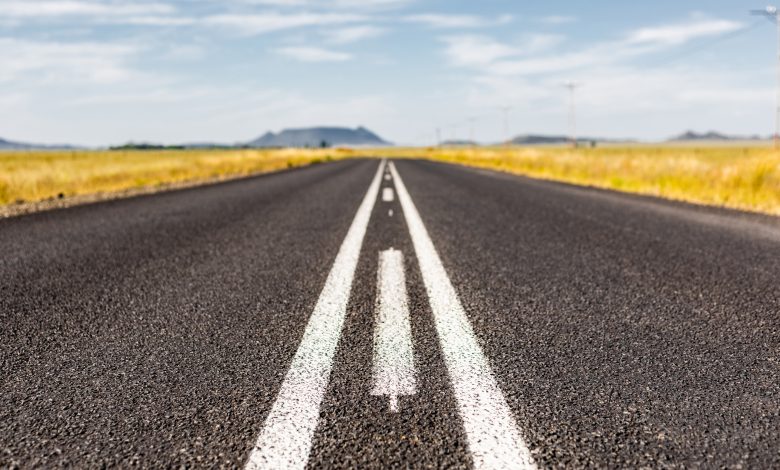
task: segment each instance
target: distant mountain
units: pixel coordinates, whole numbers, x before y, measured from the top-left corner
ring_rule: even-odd
[[[565,144],[570,142],[570,138],[566,136],[554,135],[523,135],[513,138],[509,143],[513,145],[542,145]],[[578,137],[577,140],[579,144],[587,144],[591,142],[631,142],[631,140],[621,140],[600,138],[584,137]]]
[[[571,140],[565,136],[532,135],[522,135],[514,138],[510,141],[511,144],[518,145],[548,144],[556,144],[567,143]]]
[[[70,149],[76,148],[77,147],[66,145],[48,145],[25,143],[20,142],[10,141],[0,138],[0,150],[47,150]]]
[[[268,132],[245,145],[252,147],[322,147],[345,146],[381,146],[392,145],[364,127],[354,129],[339,127],[313,127],[315,128],[287,129],[278,133]]]
[[[35,145],[17,142],[10,141],[0,138],[0,150],[18,150],[33,149],[37,147]]]
[[[738,140],[736,141],[751,140],[763,140],[763,137],[757,135],[749,136],[732,136],[717,132],[711,131],[704,133],[698,133],[690,130],[669,139],[670,142],[693,141],[731,141]]]

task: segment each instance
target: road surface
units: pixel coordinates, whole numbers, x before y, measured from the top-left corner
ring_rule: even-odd
[[[725,467],[780,468],[780,223],[779,219],[614,193],[423,161],[348,160],[208,186],[29,215],[0,221],[0,467],[77,467],[370,468]]]

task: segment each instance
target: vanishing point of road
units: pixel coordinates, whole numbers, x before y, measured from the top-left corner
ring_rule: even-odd
[[[0,468],[104,467],[287,468],[638,468],[643,467],[780,468],[780,219],[542,181],[446,164],[409,160],[354,159],[200,187],[33,214],[0,220]]]

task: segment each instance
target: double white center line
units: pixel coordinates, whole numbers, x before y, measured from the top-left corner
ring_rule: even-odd
[[[535,468],[533,460],[480,346],[456,292],[399,174],[391,162],[389,166],[396,188],[396,192],[407,223],[430,303],[443,355],[466,434],[474,466],[478,469],[506,469]],[[278,396],[246,465],[246,469],[304,469],[319,416],[319,409],[328,383],[362,243],[374,203],[377,198],[385,162],[382,161],[341,247]],[[373,393],[390,396],[391,409],[397,410],[397,396],[415,393],[416,389],[404,278],[401,253],[393,250],[380,254],[379,288],[380,294],[375,354],[375,376]],[[391,294],[385,297],[387,305],[382,305],[383,290]]]
[[[535,468],[532,456],[521,435],[503,395],[492,373],[487,359],[481,349],[457,294],[448,276],[419,214],[394,164],[390,162],[390,170],[394,178],[399,201],[405,216],[417,257],[433,314],[440,343],[467,437],[475,469],[489,469]]]

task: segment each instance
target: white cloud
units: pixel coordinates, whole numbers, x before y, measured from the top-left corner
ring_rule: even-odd
[[[448,45],[445,49],[445,53],[452,64],[458,66],[477,67],[487,65],[492,63],[499,59],[515,55],[519,52],[514,48],[485,36],[467,35],[460,36],[449,36],[441,39]]]
[[[305,6],[311,3],[307,0],[241,0],[241,3],[244,3],[254,5],[258,5],[280,7],[284,7]]]
[[[631,33],[628,37],[628,42],[636,44],[647,43],[658,43],[672,45],[680,45],[693,39],[710,36],[714,36],[739,30],[743,27],[743,23],[727,20],[696,20],[687,23],[641,28]]]
[[[523,78],[498,76],[486,74],[475,76],[468,95],[468,101],[476,106],[488,106],[496,108],[512,104],[523,103],[524,106],[533,105],[539,101],[554,98],[558,89],[547,84],[534,81]]]
[[[383,35],[387,31],[385,28],[369,25],[362,25],[360,26],[349,27],[337,29],[330,29],[323,32],[328,41],[334,44],[346,44]]]
[[[35,1],[23,0],[1,0],[0,5],[0,16],[8,17],[29,18],[80,16],[113,16],[169,14],[175,12],[175,8],[168,4],[158,3],[124,1],[114,2],[103,2],[80,0],[41,0]]]
[[[162,27],[171,26],[184,26],[197,24],[198,20],[190,17],[164,16],[127,16],[129,17],[105,18],[100,18],[101,22],[107,23],[124,24],[142,26],[158,26]]]
[[[499,60],[542,52],[547,50],[563,41],[563,37],[558,35],[540,34],[531,34],[516,44],[510,45],[497,41],[487,36],[479,35],[468,35],[448,36],[441,39],[447,44],[445,53],[451,64],[458,66],[473,67],[481,67],[495,63]]]
[[[407,5],[414,0],[239,0],[243,3],[255,5],[259,5],[279,7],[293,7],[346,8],[377,9],[394,8]]]
[[[423,14],[415,14],[404,17],[404,21],[422,24],[429,27],[438,28],[477,28],[500,24],[507,24],[513,20],[512,15],[503,15],[494,19],[490,19],[474,15],[443,14],[435,13],[427,13]]]
[[[331,4],[337,7],[346,8],[357,8],[380,9],[396,8],[410,4],[414,0],[332,0]]]
[[[761,132],[740,123],[755,116],[762,106],[769,109],[773,94],[770,87],[750,86],[744,72],[702,70],[694,66],[685,66],[655,68],[643,66],[637,59],[653,54],[669,51],[698,38],[709,37],[739,30],[741,23],[695,17],[688,22],[642,28],[627,33],[616,40],[592,43],[559,52],[549,50],[561,41],[560,37],[527,38],[525,45],[536,44],[537,50],[515,43],[502,42],[487,36],[452,36],[445,38],[444,53],[451,65],[472,69],[473,73],[464,91],[467,105],[475,110],[510,105],[534,109],[533,118],[523,122],[523,130],[565,129],[566,96],[561,85],[565,80],[574,79],[584,85],[577,94],[584,125],[583,133],[617,136],[663,137],[690,126],[691,117],[698,114],[710,115],[708,126],[736,131],[742,125],[744,133]]]
[[[127,0],[112,1],[76,0],[46,0],[36,1],[0,0],[0,24],[5,24],[17,26],[32,22],[70,22],[80,21],[85,23],[122,24],[142,26],[179,26],[195,24],[197,19],[179,14],[175,7],[167,3],[131,1]]]
[[[723,20],[707,20],[695,19],[687,23],[641,28],[627,34],[622,38],[617,40],[591,44],[578,50],[569,50],[563,53],[550,53],[549,49],[564,40],[560,35],[528,35],[525,44],[511,45],[485,37],[463,36],[448,38],[444,53],[452,65],[480,68],[480,73],[487,73],[497,75],[538,75],[576,71],[589,68],[622,63],[628,60],[675,47],[700,37],[717,35],[737,30],[742,27],[741,23]]]
[[[498,75],[537,75],[568,71],[612,63],[626,55],[626,51],[612,50],[607,47],[596,46],[580,51],[561,54],[548,54],[541,56],[520,59],[500,60],[489,65],[489,72]]]
[[[547,51],[563,42],[566,38],[564,36],[556,34],[546,34],[541,33],[537,34],[533,34],[527,35],[519,46],[523,54],[532,54]]]
[[[341,62],[350,60],[353,57],[347,53],[325,49],[317,47],[299,46],[293,46],[276,49],[275,52],[302,62]]]
[[[763,126],[755,127],[754,117],[768,115],[773,101],[773,89],[769,87],[750,87],[739,72],[720,71],[714,73],[689,66],[648,70],[639,67],[604,65],[583,71],[575,77],[583,85],[577,92],[578,113],[582,136],[664,138],[696,125],[737,133],[748,134],[769,132]],[[463,91],[465,103],[473,109],[497,109],[502,106],[513,106],[511,125],[513,134],[541,132],[564,134],[566,130],[567,94],[562,86],[562,76],[551,75],[543,77],[481,75],[475,76]],[[496,139],[502,136],[496,131]]]
[[[90,82],[95,83],[108,83],[121,81],[130,78],[132,73],[125,61],[140,51],[136,45],[92,42],[63,43],[59,42],[39,42],[0,37],[0,50],[4,51],[3,66],[0,70],[0,81],[12,81],[24,79],[28,81],[45,81],[49,80]]]
[[[254,35],[302,27],[332,25],[360,22],[367,20],[363,15],[331,13],[299,13],[285,14],[273,12],[268,13],[248,14],[223,14],[206,17],[203,21],[205,24],[230,28],[248,35]]]
[[[105,94],[95,94],[80,96],[65,102],[65,104],[77,106],[94,105],[126,105],[130,104],[134,105],[145,104],[150,105],[159,104],[182,103],[202,99],[213,94],[209,89],[201,88],[173,88],[166,86],[159,86],[152,89],[134,90]]]

